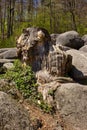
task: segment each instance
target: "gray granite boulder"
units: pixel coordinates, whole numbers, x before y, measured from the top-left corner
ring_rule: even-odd
[[[83,52],[73,49],[71,50],[69,50],[66,52],[72,56],[72,67],[70,71],[70,73],[71,77],[72,77],[76,80],[82,80],[80,81],[85,80],[87,80],[87,53]]]
[[[59,87],[57,89],[55,93],[55,98],[57,110],[60,114],[63,119],[63,120],[65,124],[66,128],[65,130],[87,130],[87,86],[78,84],[76,83],[65,83],[67,84],[63,84]]]
[[[87,45],[84,45],[84,46],[79,49],[79,50],[87,53]]]
[[[15,58],[16,60],[18,56],[17,55],[17,48],[1,48],[0,51],[0,73],[3,73],[4,72],[4,68],[8,69],[7,68],[11,67],[13,62],[14,62]],[[7,66],[7,64],[8,64],[8,65]],[[4,67],[3,66],[4,64]],[[9,67],[9,65],[10,65],[10,66]]]
[[[86,33],[83,37],[82,35],[82,40],[84,41],[84,45],[87,45],[87,35]]]
[[[0,91],[0,130],[30,130],[30,121],[28,112],[25,110],[25,107],[24,109],[22,105],[21,107],[16,103],[18,102],[16,102],[9,97],[6,93]]]
[[[4,63],[3,66],[4,69],[8,70],[14,67],[13,63]]]
[[[0,49],[0,59],[16,59],[17,57],[17,49],[15,48],[3,48],[5,49]]]
[[[68,31],[59,35],[56,41],[56,44],[60,44],[64,46],[67,46],[72,48],[77,49],[81,48],[84,44],[84,42],[80,37],[78,33],[79,32],[73,31]]]
[[[14,59],[0,59],[0,66],[4,64],[5,63],[14,62]]]
[[[5,71],[13,66],[14,59],[0,59],[0,74],[5,73]]]
[[[0,53],[4,52],[9,50],[16,49],[15,47],[13,48],[0,48]]]

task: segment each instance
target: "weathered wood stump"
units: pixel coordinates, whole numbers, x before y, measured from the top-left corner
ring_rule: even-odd
[[[24,30],[22,34],[17,40],[17,46],[18,52],[17,50],[19,58],[23,61],[24,64],[30,64],[28,65],[32,66],[33,71],[36,71],[34,72],[41,70],[41,64],[43,57],[48,55],[50,43],[51,39],[49,34],[47,30],[43,28],[39,28],[33,27],[32,28],[28,28]]]
[[[66,74],[70,71],[72,63],[72,58],[69,54],[68,56],[65,51],[64,51],[62,46],[55,45],[54,47],[53,45],[53,50],[51,51],[49,51],[49,53],[46,59],[44,59],[43,64],[45,63],[46,64],[42,66],[44,66],[42,69],[44,68],[48,70],[50,74],[54,75],[55,77],[55,75],[58,76],[63,76],[68,75]]]
[[[72,61],[72,57],[69,55],[64,51],[62,46],[56,45],[52,45],[51,43],[51,39],[49,34],[47,30],[42,28],[27,28],[22,34],[17,41],[18,54],[21,59],[22,60],[24,64],[29,64],[32,68],[34,72],[37,72],[41,70],[47,70],[50,74],[58,76],[65,76],[68,72],[70,69]]]

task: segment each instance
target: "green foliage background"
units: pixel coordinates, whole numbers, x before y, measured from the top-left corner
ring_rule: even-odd
[[[22,16],[22,20],[20,20],[20,6],[16,5],[15,8],[14,17],[15,15],[13,22],[13,34],[8,38],[7,39],[6,36],[4,40],[0,39],[0,48],[11,47],[15,47],[16,45],[16,41],[17,37],[21,35],[23,29],[27,27],[37,26],[46,28],[49,32],[50,33],[57,33],[59,34],[66,31],[73,30],[73,25],[71,13],[68,7],[66,8],[64,8],[64,4],[63,6],[60,0],[51,0],[53,1],[47,0],[42,0],[42,5],[37,8],[34,8],[33,5],[30,4],[30,11],[28,12],[27,8],[23,8],[22,12],[23,12]],[[81,9],[78,7],[82,5],[79,5],[79,0],[77,0],[77,3],[75,8],[73,8],[73,12],[75,16],[76,23],[77,29],[77,31],[81,36],[87,33],[87,13],[86,8],[87,6],[85,2]],[[7,20],[4,25],[4,31],[5,37],[7,34]],[[27,4],[26,7],[28,6]],[[4,20],[3,18],[2,20]],[[1,28],[0,30],[1,31]],[[1,32],[0,33],[1,35]]]

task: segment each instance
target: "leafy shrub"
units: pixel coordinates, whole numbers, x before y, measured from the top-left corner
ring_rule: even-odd
[[[14,67],[12,69],[8,70],[4,76],[4,78],[5,78],[11,81],[14,81],[18,90],[22,93],[23,97],[26,98],[30,97],[33,98],[36,94],[37,96],[37,88],[36,79],[34,73],[32,71],[30,66],[23,67],[20,61],[18,60],[16,60],[14,64]]]
[[[53,111],[52,107],[53,106],[49,105],[43,101],[43,98],[41,93],[38,93],[37,88],[38,87],[36,83],[36,79],[34,73],[33,74],[32,70],[30,66],[23,67],[20,61],[19,60],[15,60],[14,65],[14,67],[12,69],[8,70],[7,71],[4,75],[0,76],[1,78],[5,78],[6,79],[10,82],[10,81],[14,81],[17,89],[20,91],[24,98],[27,98],[27,101],[34,103],[39,107],[45,112],[48,113],[52,113]]]

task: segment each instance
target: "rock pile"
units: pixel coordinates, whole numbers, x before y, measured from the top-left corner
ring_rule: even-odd
[[[17,53],[17,48],[3,48],[1,49],[0,50],[0,73],[3,73],[5,69],[8,69],[14,66],[13,65],[12,63],[14,62],[14,60],[18,58]]]
[[[8,68],[12,65],[6,64],[3,63],[13,62],[16,57],[20,58],[24,65],[29,64],[32,68],[36,75],[38,86],[39,84],[38,91],[43,94],[43,99],[45,102],[54,106],[56,111],[61,115],[63,120],[65,124],[65,126],[64,130],[86,130],[87,128],[87,102],[86,104],[87,98],[86,94],[87,92],[87,55],[86,51],[87,47],[86,46],[87,38],[86,34],[82,39],[76,31],[69,31],[59,35],[55,34],[51,35],[50,36],[47,30],[42,28],[28,28],[24,30],[23,31],[23,32],[17,41],[17,49],[15,48],[0,49],[0,66],[2,66]],[[23,120],[19,120],[20,116],[22,117],[21,112],[19,113],[18,108],[13,105],[13,103],[10,105],[9,100],[7,95],[1,92],[0,95],[1,95],[0,99],[1,99],[0,103],[1,103],[0,107],[2,115],[1,113],[0,117],[1,127],[3,122],[3,128],[8,129],[6,128],[10,128],[9,122],[7,120],[9,116],[13,119],[13,115],[15,121],[17,125],[15,128],[19,128],[19,126],[21,123],[21,129],[25,127],[24,124],[24,120],[27,128],[27,126],[30,127],[30,122],[25,113]],[[16,108],[17,108],[17,113],[19,114],[18,120],[19,124],[19,125],[17,124],[16,119]],[[4,112],[8,112],[9,108],[10,110],[10,114],[6,113],[6,120],[4,117]],[[2,98],[5,105],[5,108],[2,103]],[[11,113],[13,111],[13,107],[14,107],[15,112]],[[9,104],[8,105],[7,110],[6,108],[6,104]],[[5,87],[1,86],[1,90]],[[12,106],[11,110],[10,107],[11,105],[12,105]],[[59,129],[63,130],[62,127]],[[82,83],[86,85],[81,85]],[[3,116],[3,120],[2,122],[2,118]],[[78,82],[80,83],[75,83]],[[26,117],[26,122],[25,120]],[[6,99],[6,103],[5,102]]]

